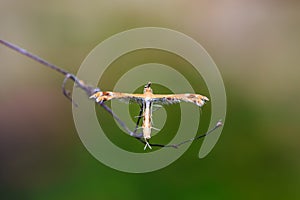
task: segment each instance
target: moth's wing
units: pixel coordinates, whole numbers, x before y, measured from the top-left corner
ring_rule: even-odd
[[[123,93],[119,93],[123,95],[116,97],[114,98],[117,99],[125,103],[137,103],[141,105],[142,105],[142,104],[144,101],[144,96],[141,94],[133,94]]]
[[[158,94],[160,95],[153,95],[152,101],[153,103],[162,104],[173,104],[182,102],[188,102],[193,103],[200,107],[202,107],[205,103],[205,102],[210,100],[206,97],[202,95],[198,94],[176,94],[164,95]]]
[[[104,92],[100,91],[101,92],[97,92],[90,96],[90,98],[95,99],[96,102],[103,102],[108,101],[113,99],[117,99],[124,102],[135,102],[141,104],[144,100],[143,95],[141,94],[132,94],[126,93],[112,92],[108,91]]]

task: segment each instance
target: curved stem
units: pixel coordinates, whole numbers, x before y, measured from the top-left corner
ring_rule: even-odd
[[[33,54],[26,50],[18,46],[4,40],[0,40],[0,43],[13,50],[25,56],[30,58],[35,61],[51,69],[56,71],[65,76],[65,78],[62,85],[62,89],[63,93],[68,99],[72,101],[70,94],[70,92],[65,89],[65,86],[68,79],[73,80],[76,85],[77,86],[82,89],[86,92],[88,96],[92,95],[95,91],[99,91],[101,89],[97,88],[94,88],[91,86],[86,85],[83,81],[78,79],[75,75],[51,63],[43,59],[38,56]],[[128,133],[128,135],[136,137],[136,136],[139,136],[130,130],[126,125],[109,107],[104,104],[100,104],[106,111],[112,115],[124,130]],[[74,101],[73,104],[74,102],[76,106],[76,104]]]

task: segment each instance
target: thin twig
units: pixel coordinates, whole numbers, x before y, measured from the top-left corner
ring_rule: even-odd
[[[74,81],[78,87],[82,88],[89,96],[93,91],[94,90],[92,87],[85,85],[83,81],[79,80],[74,74],[70,73],[67,71],[39,57],[22,48],[4,40],[0,40],[0,43],[6,46],[11,49],[16,51],[21,54],[34,60],[39,63],[56,71],[62,74],[67,78],[65,79],[70,79]]]
[[[2,40],[0,40],[0,43],[26,56],[48,67],[52,68],[52,69],[57,71],[62,74],[65,75],[69,74],[69,72],[54,65],[35,55],[34,55],[26,50],[9,42]]]
[[[136,132],[132,132],[120,118],[106,105],[103,103],[99,103],[101,102],[97,103],[102,106],[108,113],[112,115],[112,116],[126,131],[129,135],[136,138],[140,138],[141,136],[141,134],[137,134]]]
[[[195,140],[197,140],[204,137],[208,135],[214,131],[218,128],[222,126],[223,124],[220,119],[220,121],[218,121],[214,127],[215,128],[213,128],[209,130],[205,133],[200,135],[184,141],[177,144],[171,144],[167,145],[161,144],[157,144],[149,143],[149,145],[153,147],[153,146],[160,147],[169,147],[176,148],[176,150],[180,146],[189,142],[191,142]],[[146,142],[140,138],[136,138],[144,144],[146,144]]]
[[[0,39],[0,43],[4,45],[13,50],[17,51],[17,52],[38,62],[45,66],[50,68],[56,71],[65,76],[62,86],[63,93],[68,99],[72,101],[70,94],[70,92],[65,89],[66,82],[70,79],[75,82],[76,86],[77,86],[85,91],[88,96],[92,95],[95,92],[101,90],[98,88],[94,88],[85,84],[82,80],[80,80],[73,74],[53,64],[48,62],[40,57],[33,54],[28,51],[9,42]],[[109,113],[115,118],[120,125],[128,134],[129,135],[135,137],[141,136],[137,134],[132,132],[126,125],[109,107],[104,104],[99,104]]]

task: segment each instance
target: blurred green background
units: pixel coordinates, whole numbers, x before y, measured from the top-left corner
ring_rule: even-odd
[[[300,63],[299,59],[300,45],[300,1],[283,1],[278,0],[268,1],[235,0],[219,1],[181,1],[177,0],[153,1],[124,0],[106,1],[78,1],[64,0],[44,1],[30,0],[24,1],[0,0],[0,37],[23,47],[53,63],[75,73],[83,60],[93,47],[112,35],[132,28],[150,26],[170,28],[187,34],[202,44],[217,64],[224,80],[227,92],[228,108],[226,123],[220,139],[210,154],[202,160],[198,159],[198,151],[202,142],[195,142],[182,157],[169,166],[158,171],[145,174],[130,174],[117,171],[102,164],[91,156],[81,142],[76,132],[72,118],[71,105],[63,96],[60,89],[63,77],[33,61],[18,54],[3,46],[0,49],[0,199],[9,199],[160,199],[165,198],[184,199],[300,199],[300,140],[299,121],[300,105],[299,83]],[[133,141],[129,144],[142,148],[141,144]]]

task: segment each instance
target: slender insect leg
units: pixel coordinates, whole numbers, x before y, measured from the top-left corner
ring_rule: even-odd
[[[133,132],[136,133],[137,130],[141,119],[142,118],[143,110],[143,105],[140,105],[140,110],[136,124],[136,126]]]
[[[157,131],[158,131],[162,130],[154,127],[150,127],[153,129]]]
[[[149,149],[153,149],[152,148],[146,138],[145,141],[145,145],[144,150],[148,149],[146,148],[149,147]]]
[[[162,108],[164,106],[162,106],[158,104],[153,104],[153,110],[152,111],[154,112]]]

